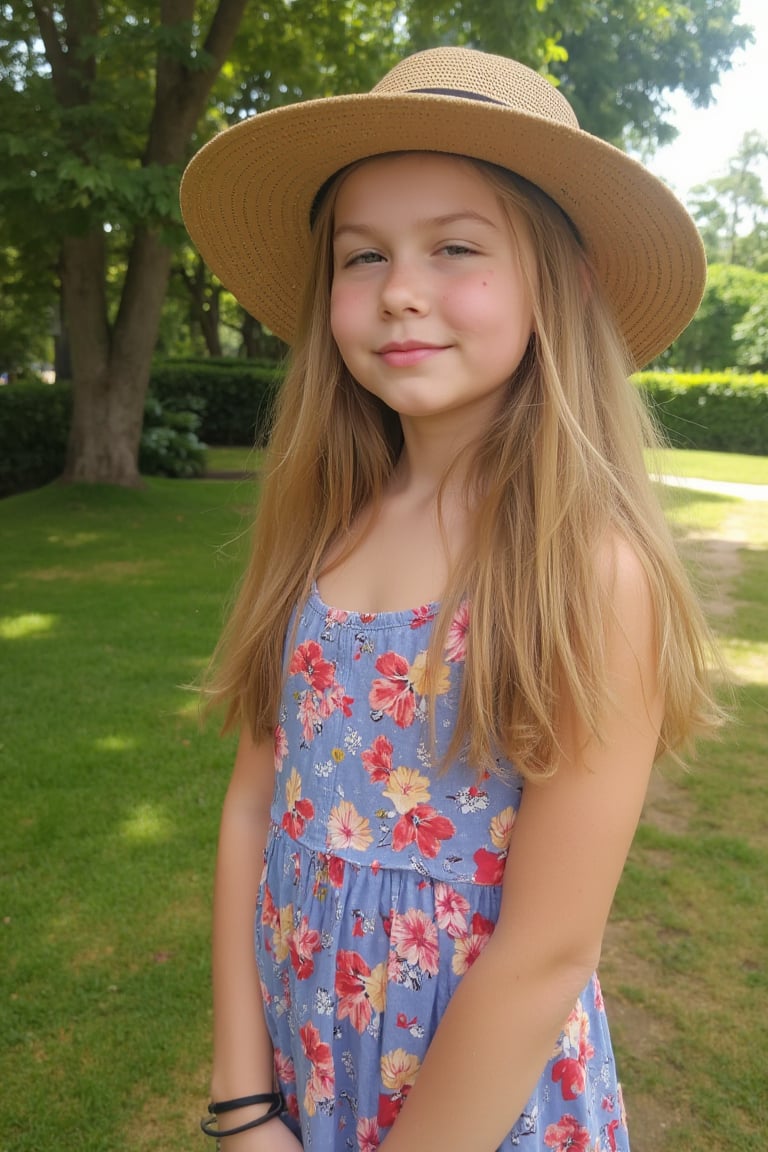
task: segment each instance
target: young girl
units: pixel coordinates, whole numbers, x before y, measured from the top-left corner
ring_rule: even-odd
[[[705,278],[701,244],[685,210],[659,182],[625,155],[580,130],[568,104],[546,79],[513,62],[465,49],[423,52],[400,63],[370,94],[315,101],[270,112],[223,133],[192,160],[181,198],[189,231],[215,272],[251,312],[294,346],[267,459],[253,555],[223,641],[209,693],[241,735],[222,818],[214,914],[215,1056],[208,1132],[218,1131],[226,1152],[374,1152],[627,1152],[628,1136],[596,968],[608,912],[639,817],[654,757],[718,720],[706,682],[707,634],[646,476],[642,452],[650,430],[627,374],[666,347],[695,312]]]

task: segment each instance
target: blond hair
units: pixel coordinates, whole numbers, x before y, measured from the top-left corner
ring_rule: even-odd
[[[605,608],[595,570],[600,544],[617,534],[631,545],[646,572],[655,614],[659,682],[666,701],[659,750],[679,748],[690,736],[713,729],[721,716],[708,684],[712,640],[647,475],[642,448],[656,443],[654,429],[630,377],[627,357],[606,303],[569,219],[541,190],[509,172],[480,161],[466,160],[491,184],[513,230],[530,241],[520,245],[522,268],[532,298],[535,334],[509,384],[509,398],[479,442],[466,447],[462,464],[471,483],[473,535],[450,575],[430,644],[429,666],[437,668],[450,622],[462,601],[470,603],[470,624],[459,712],[447,758],[462,753],[477,771],[494,770],[501,755],[528,777],[549,775],[555,761],[558,697],[566,687],[586,727],[597,734],[609,690],[604,663]],[[297,341],[281,391],[268,452],[251,559],[214,659],[206,690],[211,705],[225,704],[225,729],[246,721],[256,739],[273,734],[283,680],[283,648],[292,610],[308,593],[330,547],[341,549],[364,510],[376,508],[397,461],[403,440],[397,415],[354,381],[344,364],[329,330],[334,200],[348,168],[329,186],[315,220],[313,257]]]

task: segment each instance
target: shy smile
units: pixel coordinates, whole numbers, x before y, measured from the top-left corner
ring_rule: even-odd
[[[401,344],[393,343],[385,345],[378,350],[377,354],[388,366],[397,368],[415,365],[445,350],[445,346],[432,345],[418,342],[406,342]]]

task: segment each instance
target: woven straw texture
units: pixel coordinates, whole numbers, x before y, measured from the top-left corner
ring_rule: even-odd
[[[264,113],[223,132],[194,156],[182,180],[181,203],[187,230],[211,269],[249,312],[289,344],[295,336],[297,311],[309,262],[311,206],[317,191],[336,171],[358,159],[401,150],[439,151],[476,157],[507,168],[541,187],[571,218],[601,280],[636,367],[641,367],[671,343],[693,317],[703,292],[706,271],[702,245],[693,222],[670,189],[620,150],[581,130],[569,103],[544,77],[513,61],[468,49],[442,48],[419,53],[400,62],[370,93],[303,102]]]

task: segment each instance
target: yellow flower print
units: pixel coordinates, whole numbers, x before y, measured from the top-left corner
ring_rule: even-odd
[[[419,773],[417,769],[400,766],[389,774],[387,785],[382,794],[389,799],[398,813],[405,814],[418,805],[426,803],[430,798],[429,779]]]
[[[508,848],[517,812],[509,805],[494,816],[490,822],[490,837],[493,844],[499,851],[504,851]]]
[[[387,1090],[394,1092],[401,1092],[406,1086],[410,1087],[414,1084],[420,1068],[420,1063],[417,1056],[407,1053],[404,1049],[400,1048],[382,1055],[380,1065],[382,1083]]]
[[[331,810],[328,821],[327,844],[330,849],[335,850],[350,848],[356,851],[362,851],[369,847],[373,841],[368,818],[361,816],[352,803],[346,800],[341,800],[338,805]]]
[[[382,1013],[386,1007],[387,989],[387,962],[382,962],[374,967],[369,976],[364,978],[364,982],[366,994],[374,1011]]]
[[[409,669],[408,678],[417,694],[422,696],[427,695],[427,691],[430,686],[427,663],[427,651],[422,651],[416,657]],[[446,663],[441,663],[435,674],[431,686],[435,696],[443,695],[450,690],[450,669]]]
[[[279,921],[273,931],[273,949],[276,962],[281,963],[288,957],[290,949],[290,938],[293,931],[293,907],[291,903],[279,909]]]

